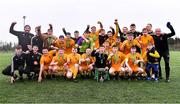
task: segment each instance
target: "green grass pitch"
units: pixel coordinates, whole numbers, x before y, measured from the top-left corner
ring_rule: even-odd
[[[9,82],[9,77],[5,76],[0,72],[0,103],[18,103],[22,102],[27,103],[56,103],[58,102],[71,103],[117,103],[121,102],[128,103],[134,102],[135,103],[180,103],[180,52],[171,52],[171,81],[170,83],[165,83],[165,79],[163,79],[158,83],[143,81],[129,81],[125,80],[117,81],[112,80],[103,83],[99,83],[92,79],[88,80],[84,80],[80,79],[78,83],[75,83],[68,81],[63,80],[63,78],[55,80],[45,80],[41,83],[37,83],[37,81],[30,81],[26,80],[22,82],[15,82],[12,86]],[[10,59],[13,53],[0,53],[0,71],[2,71],[6,66],[10,64]],[[165,73],[164,64],[162,63],[163,78],[165,78]]]

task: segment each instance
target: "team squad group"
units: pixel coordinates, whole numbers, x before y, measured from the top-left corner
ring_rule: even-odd
[[[79,31],[74,31],[73,37],[70,32],[67,32],[65,28],[61,28],[64,34],[57,37],[53,34],[53,28],[52,24],[48,24],[50,28],[45,33],[41,32],[41,26],[37,26],[35,29],[35,36],[30,32],[31,28],[28,24],[24,26],[24,31],[18,31],[14,30],[15,22],[12,23],[10,27],[10,33],[18,37],[18,44],[15,49],[15,54],[12,58],[11,64],[5,68],[2,72],[5,75],[10,76],[10,83],[13,83],[17,80],[22,80],[26,77],[22,74],[25,74],[29,80],[36,79],[39,83],[48,78],[55,78],[61,75],[65,80],[69,80],[74,82],[78,82],[77,77],[84,79],[92,78],[98,81],[104,82],[103,81],[124,79],[133,80],[140,80],[144,79],[149,81],[151,80],[156,82],[160,79],[162,79],[162,74],[160,62],[162,57],[164,58],[165,66],[165,72],[166,76],[165,81],[170,83],[170,73],[168,39],[176,34],[170,22],[167,23],[167,27],[170,31],[170,33],[162,33],[160,28],[156,28],[154,32],[152,29],[152,24],[148,23],[139,33],[136,29],[136,24],[132,23],[129,30],[128,27],[124,27],[121,29],[117,19],[114,20],[115,30],[111,25],[109,31],[106,32],[104,28],[102,23],[99,21],[96,23],[99,24],[99,28],[92,26],[88,25],[81,37]],[[15,70],[18,70],[19,74],[15,73]]]

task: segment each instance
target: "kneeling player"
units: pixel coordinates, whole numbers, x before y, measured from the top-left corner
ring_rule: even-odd
[[[38,80],[38,82],[41,82],[42,78],[43,77],[41,76],[46,77],[47,74],[49,74],[49,66],[52,60],[53,56],[56,52],[55,50],[52,50],[48,52],[48,49],[47,48],[43,48],[42,53],[44,54],[41,56],[40,63],[40,70]]]
[[[113,46],[113,48],[112,53],[108,56],[108,60],[111,62],[111,67],[109,71],[109,72],[111,76],[115,76],[116,74],[116,79],[117,79],[119,74],[121,73],[119,72],[124,73],[124,70],[121,70],[121,64],[124,60],[125,59],[125,55],[121,52],[118,52],[118,47],[117,46]]]
[[[138,66],[140,62],[143,62],[143,60],[140,54],[136,52],[136,46],[132,46],[131,49],[131,51],[127,56],[125,60],[125,67],[126,65],[125,70],[128,70],[129,71],[131,76],[132,76],[132,78],[136,76],[134,75],[140,75],[145,71],[139,66]]]
[[[88,48],[86,49],[86,53],[82,54],[82,56],[80,60],[79,73],[80,71],[81,75],[89,75],[93,68],[94,63],[94,59],[91,55],[91,50],[92,49]]]
[[[77,53],[77,49],[76,48],[72,48],[72,53],[68,55],[68,67],[67,76],[66,74],[67,78],[71,79],[71,77],[73,81],[77,82],[76,77],[78,73],[79,63],[81,56],[81,55]]]
[[[34,78],[38,78],[38,76],[40,69],[40,65],[41,53],[38,53],[38,46],[34,45],[32,48],[32,51],[31,49],[29,54],[27,54],[26,63],[26,67],[25,72],[27,75],[29,80],[33,79]]]
[[[98,82],[99,80],[103,82],[104,80],[105,79],[110,80],[109,75],[108,69],[109,69],[107,62],[108,56],[105,51],[105,47],[104,46],[100,46],[100,48],[96,50],[94,50],[91,54],[91,56],[95,57],[96,61],[95,62],[95,78]]]
[[[55,75],[66,76],[67,64],[67,56],[68,55],[64,54],[64,50],[63,49],[59,49],[59,52],[55,55],[57,56],[54,56],[51,63],[50,64],[49,69],[50,73]]]
[[[6,75],[11,76],[11,81],[9,82],[13,83],[17,77],[18,76],[14,74],[14,71],[17,70],[19,71],[20,79],[21,81],[23,79],[23,75],[22,77],[24,71],[25,61],[25,55],[22,51],[22,47],[21,46],[17,46],[15,50],[15,55],[12,59],[12,64],[10,65],[2,71],[2,74]]]

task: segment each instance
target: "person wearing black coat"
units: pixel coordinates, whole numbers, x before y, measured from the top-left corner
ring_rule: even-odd
[[[170,67],[169,62],[170,64],[169,60],[170,62],[170,56],[169,52],[168,39],[169,38],[175,35],[175,32],[172,25],[171,25],[169,21],[167,24],[168,29],[169,28],[171,32],[172,33],[161,33],[161,29],[160,28],[156,28],[155,30],[155,34],[153,35],[152,35],[154,39],[155,43],[155,46],[157,50],[160,55],[159,62],[159,76],[161,80],[162,78],[161,67],[160,62],[162,57],[164,58],[165,66],[166,78],[166,82],[170,82],[169,75],[170,77]]]
[[[19,79],[22,80],[23,78],[24,69],[26,56],[25,54],[22,50],[22,48],[19,44],[17,47],[16,45],[15,51],[15,55],[12,57],[11,64],[6,67],[2,72],[3,75],[6,75],[11,77],[11,81],[10,82],[12,83],[16,80],[17,76],[14,72],[16,71],[14,70],[18,70],[20,78],[19,76]]]
[[[31,45],[31,38],[34,36],[31,32],[30,34],[31,27],[29,25],[25,25],[24,30],[25,31],[18,31],[14,30],[14,26],[16,25],[16,22],[13,22],[10,27],[10,28],[9,32],[14,35],[17,36],[18,40],[18,45],[21,45],[22,46],[22,50],[25,51],[29,50],[28,49],[28,45]]]

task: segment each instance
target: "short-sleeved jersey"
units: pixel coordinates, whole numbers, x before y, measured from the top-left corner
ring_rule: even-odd
[[[84,60],[88,58],[89,58],[89,61],[85,61],[81,62],[80,66],[81,65],[84,66],[92,64],[95,60],[95,58],[90,55],[87,55],[85,52],[83,55],[82,53],[81,59],[85,59]]]
[[[56,54],[56,56],[54,56],[52,60],[53,62],[57,62],[58,64],[56,65],[60,66],[63,66],[67,61],[67,55],[66,54],[60,55],[61,54]]]
[[[53,57],[53,56],[56,52],[52,50],[53,51],[50,51],[49,50],[48,55],[42,55],[40,61],[40,65],[45,65],[46,66],[47,65],[48,67],[51,62]]]
[[[149,43],[153,44],[154,46],[154,40],[152,36],[150,35],[142,35],[139,40],[138,40],[141,46],[142,52],[143,55],[147,50],[147,47]]]
[[[69,39],[65,38],[65,54],[67,54],[67,55],[71,53],[72,51],[72,49],[75,45],[75,41],[73,39]]]
[[[138,53],[133,54],[129,53],[126,57],[126,60],[128,60],[128,63],[131,68],[136,67],[138,67],[138,64],[135,63],[136,60],[142,60],[142,56]]]
[[[137,47],[141,48],[141,46],[137,40],[135,38],[133,41],[125,40],[122,44],[121,49],[123,53],[127,55],[128,54],[129,54],[132,46],[139,46]]]
[[[68,59],[69,63],[68,62],[69,66],[73,66],[75,64],[79,64],[79,59],[80,61],[81,55],[79,54],[74,54],[72,53],[68,55]]]
[[[112,61],[111,62],[111,66],[115,68],[119,68],[120,67],[122,62],[123,62],[126,57],[122,52],[117,52],[117,53],[110,57],[109,55],[108,60]]]

